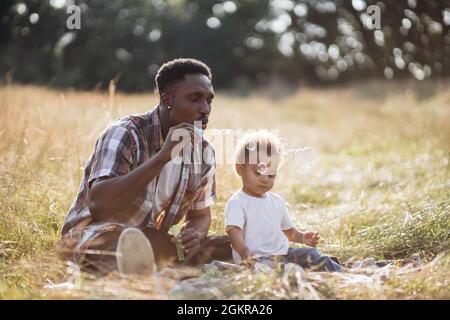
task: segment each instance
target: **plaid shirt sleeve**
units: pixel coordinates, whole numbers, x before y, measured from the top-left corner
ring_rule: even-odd
[[[136,150],[135,141],[129,129],[123,126],[113,125],[106,129],[96,142],[92,158],[90,174],[88,180],[88,189],[94,180],[103,177],[114,177],[123,175],[131,171],[133,163],[132,156],[132,150]]]
[[[215,203],[216,199],[216,188],[215,173],[216,169],[215,164],[212,164],[208,171],[204,176],[202,180],[201,186],[198,192],[198,195],[194,201],[192,209],[197,210],[206,208],[210,206]]]

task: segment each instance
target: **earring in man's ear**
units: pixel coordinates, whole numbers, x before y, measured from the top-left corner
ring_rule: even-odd
[[[171,106],[170,105],[167,107],[169,111],[170,109],[171,111]]]

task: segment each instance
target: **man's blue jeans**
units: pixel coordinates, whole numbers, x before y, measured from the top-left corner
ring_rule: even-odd
[[[291,262],[299,265],[305,269],[309,269],[312,271],[325,271],[332,272],[341,270],[341,266],[330,258],[329,256],[321,254],[319,250],[315,248],[289,248],[287,258],[287,262]]]

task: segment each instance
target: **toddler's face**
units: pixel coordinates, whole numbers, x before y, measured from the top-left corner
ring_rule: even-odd
[[[267,192],[272,189],[274,184],[277,172],[278,166],[277,162],[272,161],[267,163],[267,165],[247,164],[241,165],[237,165],[236,168],[237,173],[241,176],[243,184],[243,188],[248,194],[255,196],[263,196]]]

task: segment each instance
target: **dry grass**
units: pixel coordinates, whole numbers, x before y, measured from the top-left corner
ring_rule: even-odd
[[[210,128],[229,128],[238,129],[259,128],[278,129],[292,147],[313,146],[319,155],[313,167],[306,172],[287,160],[279,175],[275,190],[287,200],[292,218],[298,227],[318,229],[324,239],[319,248],[347,263],[362,257],[372,256],[378,259],[398,259],[397,267],[400,271],[406,260],[423,261],[423,267],[401,275],[394,274],[378,283],[376,288],[358,282],[349,285],[339,276],[303,275],[302,281],[283,277],[276,273],[270,275],[247,272],[229,275],[219,274],[216,279],[227,279],[234,291],[212,293],[214,297],[233,298],[336,298],[340,299],[433,298],[448,299],[449,269],[450,192],[449,165],[450,129],[450,94],[447,83],[428,82],[420,85],[409,83],[395,85],[384,83],[369,83],[350,88],[319,90],[306,89],[284,99],[275,101],[260,95],[240,98],[219,94],[215,102]],[[54,246],[65,214],[76,194],[84,165],[100,132],[114,119],[128,114],[148,111],[158,101],[154,95],[112,95],[89,92],[61,92],[33,86],[4,86],[0,91],[0,298],[170,298],[169,288],[155,292],[152,280],[87,279],[74,290],[66,290],[50,293],[44,289],[45,285],[74,279],[66,265],[57,258]],[[213,208],[212,233],[223,233],[223,208],[227,199],[240,185],[230,166],[220,166],[217,173],[219,201]]]

